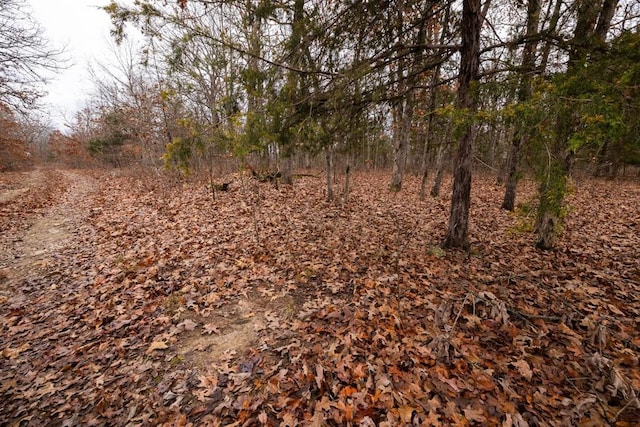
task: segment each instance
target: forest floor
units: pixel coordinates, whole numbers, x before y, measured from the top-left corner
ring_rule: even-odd
[[[233,175],[230,192],[218,192],[214,202],[206,185],[196,181],[170,183],[142,173],[87,172],[43,169],[30,172],[0,174],[0,425],[266,425],[297,426],[348,425],[633,426],[640,420],[640,189],[638,182],[578,181],[568,201],[567,221],[555,251],[537,251],[526,208],[512,214],[499,209],[503,189],[491,178],[475,178],[471,214],[471,252],[439,250],[449,214],[448,184],[443,187],[443,197],[418,200],[419,180],[409,177],[400,195],[387,192],[388,173],[361,173],[354,175],[348,200],[326,203],[322,178],[300,177],[292,187],[261,184],[244,175]],[[518,200],[531,201],[535,185],[522,181]]]

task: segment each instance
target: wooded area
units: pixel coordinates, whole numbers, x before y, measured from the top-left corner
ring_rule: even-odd
[[[443,247],[468,247],[468,212],[472,169],[495,173],[499,182],[506,182],[503,209],[515,208],[518,177],[536,176],[540,185],[536,228],[539,248],[552,248],[561,225],[569,175],[573,168],[613,179],[632,165],[636,171],[640,156],[638,137],[638,4],[634,1],[427,1],[330,3],[297,1],[293,2],[247,1],[242,2],[220,1],[136,1],[131,4],[114,2],[103,8],[113,18],[113,36],[122,43],[117,62],[94,69],[96,93],[70,124],[71,132],[54,154],[39,137],[40,157],[55,157],[80,166],[90,158],[112,166],[172,167],[184,173],[207,173],[214,177],[249,163],[251,167],[281,173],[283,183],[291,184],[292,169],[313,166],[326,170],[328,199],[333,199],[332,176],[351,170],[391,168],[389,188],[400,192],[406,172],[424,176],[423,198],[432,175],[431,195],[439,195],[443,173],[451,168],[456,176],[449,228]],[[5,92],[4,104],[28,106],[37,94],[28,80],[17,83]],[[31,149],[3,143],[5,170]],[[55,54],[43,47],[35,64],[53,67]],[[127,41],[127,30],[134,31],[140,31],[144,42],[141,50]]]
[[[119,45],[116,62],[94,68],[95,92],[62,134],[33,113],[42,91],[42,72],[64,66],[63,53],[49,48],[36,22],[21,11],[21,0],[0,1],[0,231],[4,234],[0,262],[0,421],[12,425],[499,425],[503,426],[638,425],[640,410],[640,4],[635,0],[280,1],[156,0],[114,1],[104,7]]]

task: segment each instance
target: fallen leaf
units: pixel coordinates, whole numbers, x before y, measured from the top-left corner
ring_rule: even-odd
[[[212,394],[210,389],[196,389],[198,390],[193,390],[192,393],[200,402],[206,402],[208,397]]]
[[[181,325],[186,331],[192,331],[196,328],[197,324],[190,319],[185,319],[179,326]]]
[[[413,415],[415,408],[412,407],[407,405],[405,405],[398,408],[398,412],[402,421],[406,423],[410,423],[412,421]]]
[[[1,355],[5,358],[10,359],[14,359],[18,357],[20,352],[16,349],[12,349],[8,347],[7,347],[2,350]]]
[[[282,418],[282,423],[279,425],[282,427],[294,427],[298,424],[294,415],[290,413],[286,413]]]
[[[203,327],[203,333],[209,334],[213,333],[218,334],[220,334],[220,332],[217,326],[211,323],[207,324],[206,323]]]
[[[530,381],[532,378],[533,373],[527,361],[525,360],[519,360],[515,362],[510,363],[515,367],[516,367],[519,373],[525,378]]]
[[[468,406],[463,410],[465,417],[468,421],[473,421],[482,423],[486,423],[487,419],[482,408],[476,408],[469,406]]]
[[[168,348],[167,344],[163,341],[154,341],[154,343],[153,341],[147,350],[146,349],[146,354],[150,354],[154,352],[156,350],[163,350]]]
[[[30,348],[30,344],[26,343],[19,347],[14,349],[15,348],[5,347],[0,354],[5,358],[10,359],[15,359],[19,357],[20,353]]]
[[[322,366],[318,364],[317,366],[316,364],[316,374],[315,378],[316,384],[319,390],[322,390],[322,383],[324,380],[324,370]]]
[[[613,304],[609,304],[607,305],[609,309],[609,310],[615,314],[622,316],[625,314]]]
[[[340,390],[339,395],[340,396],[345,398],[350,396],[357,392],[357,389],[353,387],[349,386],[347,386]]]

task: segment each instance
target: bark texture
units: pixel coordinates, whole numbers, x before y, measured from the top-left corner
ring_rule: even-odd
[[[475,127],[472,122],[468,122],[459,141],[454,166],[454,179],[448,233],[442,245],[445,248],[469,248],[468,232],[471,189],[471,173]],[[479,60],[480,52],[480,32],[483,19],[480,0],[464,0],[461,25],[462,37],[462,42],[458,92],[456,102],[458,108],[472,113],[476,107],[476,100],[474,84],[478,81]]]

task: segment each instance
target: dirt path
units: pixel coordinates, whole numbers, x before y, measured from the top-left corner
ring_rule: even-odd
[[[17,188],[7,188],[0,192],[0,204],[11,201],[24,194],[28,192],[29,190],[38,186],[42,183],[45,178],[41,170],[35,170],[24,174],[24,179]]]
[[[0,257],[0,295],[7,297],[15,292],[15,285],[30,279],[36,279],[46,272],[47,268],[59,255],[62,249],[73,243],[73,238],[79,231],[83,222],[89,213],[86,204],[87,199],[96,186],[95,180],[87,175],[72,171],[61,171],[67,188],[54,205],[49,208],[43,216],[29,219],[31,223],[27,229],[14,236],[9,237],[4,243],[3,253]],[[0,194],[0,198],[5,202],[10,202],[21,196],[42,186],[43,180],[47,178],[41,171],[37,170],[28,175],[19,188],[11,189]]]

